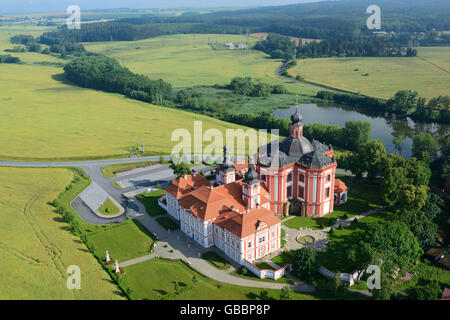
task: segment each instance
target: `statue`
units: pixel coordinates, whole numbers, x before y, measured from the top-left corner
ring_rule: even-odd
[[[118,261],[116,259],[115,264],[115,274],[120,274],[120,270]]]
[[[109,252],[107,249],[106,253],[105,262],[107,263],[111,261],[109,254]]]

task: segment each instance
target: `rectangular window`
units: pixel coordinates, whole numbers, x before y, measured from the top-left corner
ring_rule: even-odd
[[[288,198],[292,197],[292,186],[288,186],[287,189],[287,196]]]
[[[290,173],[287,175],[287,181],[290,182],[292,181],[293,175],[294,174]]]
[[[327,176],[326,180],[329,181],[331,180],[331,175],[327,175]]]
[[[326,188],[325,192],[325,196],[328,198],[330,194],[330,188],[328,188],[330,187]]]
[[[299,187],[298,196],[298,197],[303,198],[304,198],[304,187]]]
[[[272,238],[276,237],[275,236],[275,232],[272,232]]]
[[[261,243],[265,241],[265,237],[261,237],[259,240],[259,243]]]
[[[300,182],[304,182],[304,175],[303,174],[299,174],[299,180]]]
[[[252,243],[250,240],[248,243],[248,248],[251,248],[252,247]]]

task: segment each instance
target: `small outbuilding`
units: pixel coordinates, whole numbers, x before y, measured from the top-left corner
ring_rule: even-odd
[[[339,179],[335,179],[334,192],[334,204],[336,205],[340,205],[346,203],[348,198],[348,188],[345,183],[341,180]]]

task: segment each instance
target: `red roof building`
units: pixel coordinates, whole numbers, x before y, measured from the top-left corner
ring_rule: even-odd
[[[180,227],[183,232],[204,247],[216,246],[232,259],[240,263],[244,260],[252,261],[279,249],[281,244],[281,220],[270,210],[270,198],[268,190],[257,178],[257,173],[254,165],[250,165],[243,179],[236,180],[236,170],[228,161],[227,149],[225,149],[224,161],[217,173],[223,183],[218,186],[212,186],[198,174],[182,177],[176,180],[167,188],[166,197],[168,213],[180,222]]]

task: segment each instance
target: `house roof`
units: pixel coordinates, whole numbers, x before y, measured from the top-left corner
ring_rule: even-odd
[[[189,213],[203,221],[206,221],[217,217],[222,213],[233,209],[241,212],[245,210],[246,205],[242,198],[242,180],[239,180],[232,183],[222,185],[217,187],[203,186],[191,191],[180,199],[180,206],[188,210]],[[267,189],[261,184],[260,200],[260,204],[264,204],[270,201],[269,198]]]
[[[166,191],[177,198],[179,198],[188,193],[200,187],[205,186],[210,186],[210,182],[202,175],[197,173],[196,174],[186,175],[175,180],[166,189]]]
[[[450,300],[450,289],[446,287],[445,288],[443,292],[443,296],[442,294],[441,300]]]
[[[236,212],[225,212],[213,222],[220,227],[229,231],[234,234],[240,238],[246,237],[257,232],[273,226],[281,222],[281,220],[272,212],[266,209],[265,207],[260,206],[257,208],[255,208],[240,214]]]
[[[334,192],[336,192],[340,193],[344,192],[349,189],[348,188],[343,181],[339,179],[335,179]]]

